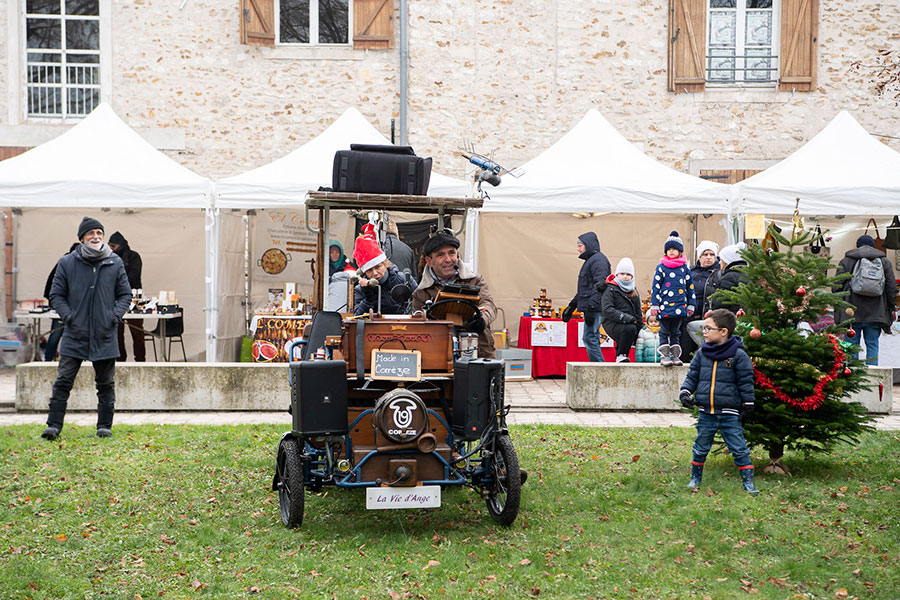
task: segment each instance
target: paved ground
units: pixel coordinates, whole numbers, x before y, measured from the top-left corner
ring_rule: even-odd
[[[695,420],[686,412],[574,412],[565,405],[565,379],[538,379],[524,382],[507,382],[507,397],[513,408],[507,420],[511,424],[556,424],[607,427],[693,427]],[[139,424],[143,423],[217,425],[240,424],[290,424],[290,416],[285,412],[117,412],[116,424]],[[14,408],[15,398],[15,375],[12,369],[1,369],[0,374],[0,426],[23,424],[43,424],[47,413],[17,413]],[[894,405],[892,414],[879,417],[875,427],[884,430],[900,430],[900,386],[895,386],[893,391]],[[92,425],[96,423],[96,413],[75,412],[67,415],[66,423],[81,425]]]

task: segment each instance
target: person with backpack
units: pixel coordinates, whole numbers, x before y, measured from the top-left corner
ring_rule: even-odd
[[[846,340],[858,345],[862,339],[866,347],[866,365],[878,365],[879,338],[882,331],[889,334],[893,318],[897,292],[897,286],[893,270],[883,251],[876,250],[874,239],[868,235],[862,235],[857,240],[855,248],[848,251],[838,265],[837,274],[850,273],[852,277],[843,281],[833,289],[834,293],[845,291],[850,293],[845,299],[854,307],[851,309],[835,309],[834,322],[839,323],[852,318],[852,329],[855,335]]]

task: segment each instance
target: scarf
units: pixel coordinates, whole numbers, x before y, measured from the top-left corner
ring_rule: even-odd
[[[447,279],[443,279],[439,277],[431,267],[428,267],[431,274],[434,280],[443,287],[456,281],[458,277],[458,271],[454,273],[451,277]]]
[[[739,347],[743,347],[742,340],[739,336],[732,336],[722,343],[714,345],[707,342],[703,343],[701,348],[704,355],[711,360],[720,360],[734,357]]]
[[[662,265],[668,268],[675,268],[683,266],[686,264],[686,259],[683,255],[673,259],[667,256],[663,256],[660,261]]]
[[[625,281],[621,279],[616,275],[614,279],[616,283],[620,289],[627,293],[631,293],[635,288],[635,282],[633,278],[629,281]]]
[[[112,254],[112,251],[106,243],[102,243],[97,250],[86,244],[82,243],[79,248],[82,258],[90,262],[97,262],[106,258]]]

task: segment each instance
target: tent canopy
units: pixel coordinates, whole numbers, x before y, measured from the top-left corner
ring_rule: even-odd
[[[334,155],[336,151],[350,149],[350,143],[390,145],[389,141],[355,108],[350,107],[318,136],[285,156],[270,163],[236,176],[218,181],[216,185],[217,196],[216,206],[220,208],[266,208],[302,205],[307,191],[331,185]],[[465,196],[471,188],[464,182],[432,172],[428,194],[435,196]]]
[[[119,118],[108,104],[102,103],[81,122],[59,136],[16,157],[0,162],[0,205],[18,207],[69,207],[74,206],[152,208],[208,208],[212,195],[212,181],[192,172],[157,150]]]
[[[832,121],[807,143],[779,163],[737,184],[738,211],[745,214],[763,213],[776,214],[789,214],[793,212],[796,199],[800,199],[799,207],[802,214],[839,215],[851,214],[884,215],[897,213],[900,202],[900,154],[874,138],[847,111],[841,111]]]
[[[498,188],[488,188],[490,199],[485,201],[483,212],[599,212],[648,213],[728,213],[728,187],[676,171],[647,156],[624,137],[595,109],[590,109],[577,125],[540,155],[523,165],[524,173],[518,180],[507,175]]]

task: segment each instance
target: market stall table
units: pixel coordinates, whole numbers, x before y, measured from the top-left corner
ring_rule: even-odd
[[[39,343],[42,333],[42,325],[41,321],[48,320],[59,319],[59,315],[56,311],[52,310],[40,312],[21,310],[14,310],[14,318],[25,320],[30,319],[34,342],[33,347],[32,360],[36,360],[39,355]],[[165,359],[166,321],[181,316],[180,312],[166,313],[134,313],[130,312],[123,315],[125,320],[159,319],[159,335],[161,342],[161,347],[162,355]]]
[[[543,318],[527,316],[520,317],[518,337],[518,347],[524,349],[532,349],[532,377],[544,377],[556,375],[566,376],[566,362],[588,362],[587,350],[580,343],[580,324],[584,319],[572,319],[566,324],[565,345],[561,346],[532,345],[532,325],[537,322],[556,323],[562,323],[561,319]],[[612,341],[603,334],[601,329],[601,343],[604,360],[608,362],[615,362],[616,350]],[[635,361],[634,347],[629,352],[630,361]]]

